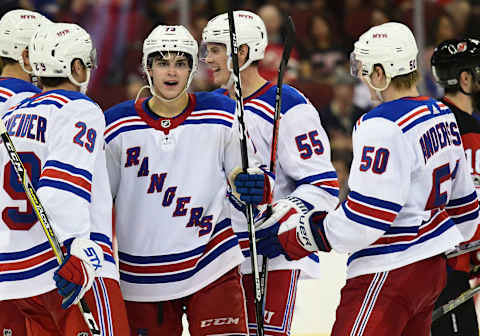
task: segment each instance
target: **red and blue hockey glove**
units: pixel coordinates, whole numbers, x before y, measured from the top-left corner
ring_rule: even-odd
[[[83,296],[91,287],[97,272],[102,266],[104,258],[102,249],[92,241],[84,238],[75,238],[68,249],[69,251],[62,264],[56,272],[55,270],[54,278],[59,294],[63,296],[62,306],[65,310],[72,305],[78,303]]]
[[[316,251],[322,251],[329,252],[331,248],[324,231],[323,221],[328,212],[322,211],[311,211],[313,208],[310,204],[297,198],[289,197],[290,198],[278,201],[274,206],[272,216],[256,227],[257,245],[257,249],[259,253],[268,257],[273,258],[281,254],[285,256],[288,260],[298,260]]]
[[[233,194],[243,202],[249,204],[258,205],[267,203],[271,196],[271,186],[269,177],[265,172],[258,168],[248,168],[247,173],[236,170],[232,174],[233,186]]]

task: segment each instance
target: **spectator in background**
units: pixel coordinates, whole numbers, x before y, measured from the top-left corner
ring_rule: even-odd
[[[265,5],[258,10],[258,14],[264,22],[266,27],[268,39],[268,43],[263,60],[260,61],[258,68],[260,75],[267,80],[276,82],[279,68],[283,51],[283,31],[285,19],[283,13],[275,5]],[[298,78],[299,55],[297,51],[293,49],[289,60],[288,67],[283,80],[285,84],[291,83],[293,81]]]
[[[353,103],[354,89],[356,81],[352,76],[342,69],[338,69],[335,73],[333,88],[334,95],[332,101],[323,109],[319,112],[323,124],[326,125],[326,130],[329,135],[334,150],[343,150],[352,151],[352,145],[351,138],[353,126],[357,119],[366,112],[366,111],[357,106]]]
[[[315,15],[311,17],[308,31],[312,34],[304,41],[303,59],[301,67],[304,78],[311,79],[317,82],[329,82],[336,68],[347,63],[347,58],[345,52],[342,48],[339,36],[332,32],[330,22],[323,16],[319,15]]]
[[[429,64],[435,47],[445,40],[450,40],[456,37],[457,35],[456,27],[452,16],[446,12],[443,12],[433,20],[427,32],[427,46],[423,52],[424,64]],[[439,97],[443,95],[443,88],[437,84],[434,78],[430,67],[425,67],[423,74],[423,78],[428,95],[432,97]]]

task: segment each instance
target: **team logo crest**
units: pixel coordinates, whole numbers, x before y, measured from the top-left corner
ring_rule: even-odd
[[[81,332],[76,335],[78,336],[89,336],[89,333],[87,332]]]
[[[3,329],[3,336],[12,336],[13,334],[12,330],[10,329]]]
[[[161,126],[164,128],[169,128],[171,125],[171,123],[169,119],[165,119],[161,121]]]
[[[457,47],[457,51],[459,52],[463,52],[467,49],[467,45],[466,42],[462,42],[458,44]]]

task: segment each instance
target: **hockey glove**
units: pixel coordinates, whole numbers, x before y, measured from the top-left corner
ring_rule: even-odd
[[[323,221],[327,213],[323,211],[309,211],[314,208],[309,204],[297,198],[290,197],[287,199],[278,201],[274,206],[272,216],[264,222],[257,226],[256,232],[257,238],[257,249],[259,253],[271,258],[275,257],[282,254],[289,260],[297,260],[309,255],[315,251],[330,251],[331,249],[324,232]]]
[[[55,270],[54,278],[59,294],[63,296],[62,306],[65,310],[72,305],[78,303],[83,296],[91,287],[97,272],[102,266],[104,258],[102,249],[92,241],[84,238],[75,238],[70,245],[69,251],[62,264],[56,272]]]
[[[232,186],[234,195],[242,201],[248,204],[258,205],[267,203],[269,201],[271,193],[271,186],[269,177],[265,172],[258,168],[249,168],[246,173],[237,169],[232,174],[231,179],[233,182]]]

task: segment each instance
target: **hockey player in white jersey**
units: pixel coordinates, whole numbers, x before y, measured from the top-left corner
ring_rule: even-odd
[[[16,103],[41,91],[41,90],[31,83],[32,71],[28,55],[28,44],[35,31],[46,25],[51,23],[48,19],[38,13],[26,10],[17,9],[7,12],[0,20],[0,58],[3,65],[0,77],[0,113]]]
[[[291,215],[280,210],[258,228],[272,230],[264,238],[259,234],[259,250],[268,255],[284,254],[293,260],[317,250],[348,252],[347,282],[341,293],[341,301],[337,309],[332,335],[381,335],[425,336],[430,335],[431,316],[435,301],[446,284],[446,262],[442,253],[474,235],[478,220],[478,200],[464,155],[460,133],[454,115],[446,105],[433,99],[419,95],[415,85],[419,76],[416,65],[417,47],[413,34],[405,25],[398,23],[386,23],[372,28],[362,35],[355,44],[351,59],[352,74],[360,76],[370,87],[373,98],[377,97],[382,103],[357,121],[353,135],[353,159],[349,180],[350,194],[334,212],[312,211],[307,216]]]
[[[291,86],[283,85],[282,106],[279,130],[276,182],[273,195],[276,202],[275,207],[297,207],[293,204],[309,209],[314,204],[325,210],[331,210],[337,205],[339,188],[336,172],[330,161],[330,144],[319,118],[318,112],[300,92]],[[244,118],[248,132],[265,165],[270,165],[270,156],[273,128],[273,118],[275,106],[276,85],[263,79],[258,72],[258,63],[263,57],[268,40],[264,23],[258,15],[248,11],[235,11],[234,15],[239,53],[240,75],[244,97],[245,114]],[[282,336],[290,335],[291,324],[294,310],[297,286],[297,282],[300,272],[309,277],[319,277],[321,271],[317,254],[312,254],[298,261],[288,261],[283,255],[270,260],[268,267],[264,329],[266,335]],[[206,46],[205,61],[213,71],[213,81],[224,88],[214,91],[235,98],[231,80],[230,41],[228,15],[224,13],[210,20],[203,31],[203,42]],[[244,273],[243,284],[246,293],[250,335],[257,333],[250,261],[245,261],[241,268]],[[246,256],[249,256],[247,224],[244,215],[238,210],[232,220]],[[241,205],[231,199],[236,208],[241,210]]]
[[[227,199],[227,180],[241,165],[240,145],[235,116],[235,103],[229,98],[206,92],[189,94],[187,90],[197,68],[198,47],[196,41],[184,26],[160,26],[155,28],[143,42],[143,65],[152,97],[122,103],[106,111],[107,125],[106,131],[107,161],[115,207],[120,264],[121,289],[125,297],[130,326],[135,335],[180,335],[182,331],[182,315],[186,311],[190,334],[194,336],[219,335],[247,335],[246,310],[238,266],[244,259],[230,220],[230,206]],[[267,199],[269,182],[264,172],[252,175],[261,178],[259,186],[251,195]],[[249,160],[254,161],[252,145]]]
[[[113,256],[111,242],[111,214],[112,200],[110,195],[104,148],[105,119],[100,108],[84,94],[91,70],[95,64],[95,54],[89,34],[77,25],[53,23],[36,32],[29,45],[29,55],[34,75],[39,77],[43,88],[42,92],[22,101],[14,108],[7,111],[2,118],[11,137],[53,225],[54,230],[66,253],[65,261],[59,265],[5,151],[0,151],[0,179],[3,183],[0,192],[2,211],[1,225],[9,229],[11,237],[9,245],[0,248],[0,300],[9,300],[26,316],[29,335],[62,335],[77,336],[81,334],[88,334],[89,330],[76,304],[84,296],[103,335],[129,335],[126,313],[118,282],[118,273]]]
[[[3,66],[0,75],[0,116],[11,106],[14,105],[22,100],[35,94],[42,91],[31,83],[31,75],[32,71],[28,56],[28,44],[35,31],[45,25],[51,22],[42,15],[38,13],[26,10],[17,9],[10,11],[3,15],[0,21],[0,58]],[[0,301],[0,333],[8,334],[10,332],[17,336],[26,336],[25,319],[12,302],[8,301]],[[6,231],[10,237],[8,228],[2,225],[0,228],[0,236]]]

